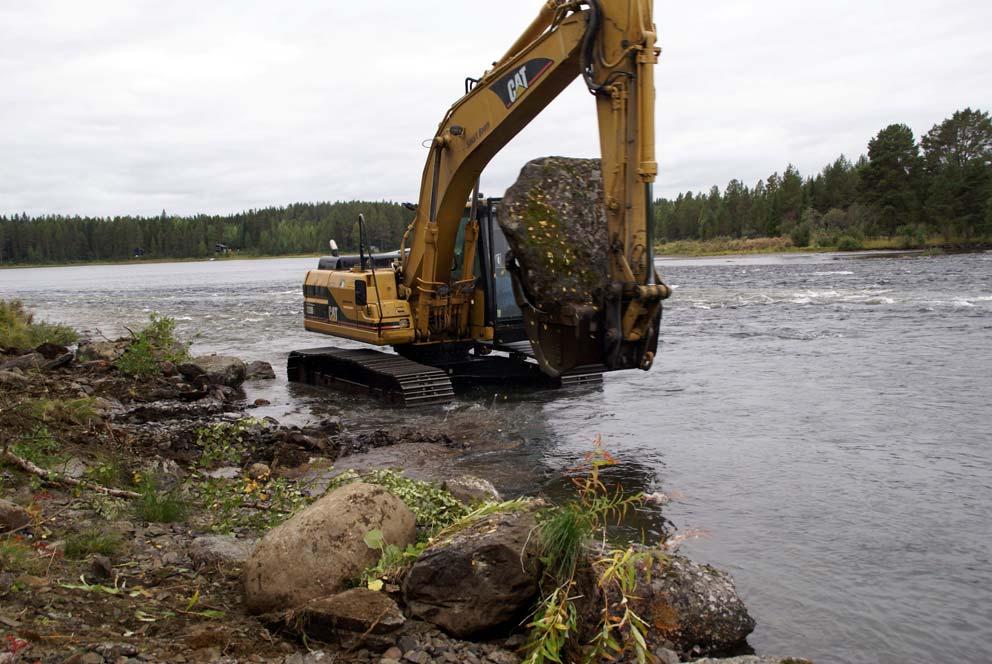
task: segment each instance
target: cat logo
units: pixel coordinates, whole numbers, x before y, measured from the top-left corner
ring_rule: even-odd
[[[539,77],[546,73],[554,62],[547,58],[536,58],[526,62],[495,82],[490,89],[502,100],[507,108],[511,107],[533,84]]]
[[[520,68],[517,72],[507,83],[507,91],[511,104],[516,101],[518,95],[528,88],[526,66]]]

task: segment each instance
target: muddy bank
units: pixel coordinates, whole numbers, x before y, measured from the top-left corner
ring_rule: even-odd
[[[364,473],[397,467],[416,479],[438,483],[467,504],[498,497],[497,487],[457,472],[457,460],[468,451],[455,431],[378,430],[353,434],[346,419],[322,419],[300,426],[285,426],[271,417],[252,417],[260,404],[246,401],[242,386],[244,380],[268,380],[266,366],[249,367],[236,358],[214,356],[176,362],[161,360],[152,372],[139,378],[121,371],[119,361],[129,340],[0,355],[0,396],[4,457],[0,487],[0,621],[5,640],[0,645],[0,662],[173,662],[224,661],[251,662],[520,662],[526,639],[518,628],[457,638],[411,613],[399,598],[403,628],[374,643],[366,638],[343,642],[339,623],[306,634],[246,611],[241,573],[246,560],[269,531],[332,490],[342,473]]]

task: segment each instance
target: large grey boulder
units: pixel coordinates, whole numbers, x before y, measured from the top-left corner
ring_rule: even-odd
[[[246,605],[250,612],[261,613],[296,608],[311,600],[333,594],[345,589],[365,568],[376,563],[381,551],[370,548],[363,539],[370,531],[381,530],[385,545],[394,545],[402,549],[416,540],[415,517],[402,501],[382,487],[364,483],[353,483],[334,490],[265,535],[246,562],[242,576]]]
[[[697,656],[724,651],[742,644],[755,627],[755,622],[738,594],[729,574],[710,566],[697,563],[681,556],[656,550],[646,550],[650,555],[647,562],[637,563],[637,584],[630,608],[650,626],[645,636],[649,650],[672,649],[684,656],[691,654]],[[588,600],[580,602],[580,632],[591,639],[601,621],[605,598],[620,612],[622,598],[614,585],[603,586],[588,582],[580,591]],[[599,569],[601,563],[593,562],[593,570]],[[593,552],[592,559],[599,558]]]
[[[542,567],[537,554],[534,532],[536,521],[532,512],[494,513],[427,550],[415,562],[403,584],[404,600],[411,615],[434,624],[452,635],[463,637],[478,633],[522,617],[530,608],[537,593]]]
[[[246,375],[246,365],[240,358],[220,355],[208,355],[195,357],[177,367],[179,372],[189,381],[200,384],[223,385],[230,387],[238,387],[244,382]]]
[[[527,292],[541,308],[553,310],[564,304],[587,305],[596,303],[608,282],[609,254],[600,160],[547,157],[527,162],[515,183],[507,190],[501,203],[499,222],[521,269],[518,275]]]

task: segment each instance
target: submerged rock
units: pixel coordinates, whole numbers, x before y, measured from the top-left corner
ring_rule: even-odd
[[[384,544],[404,548],[416,540],[415,516],[401,500],[382,487],[363,483],[353,483],[334,490],[268,533],[260,542],[246,563],[243,579],[246,605],[250,612],[259,613],[296,608],[313,599],[327,596],[342,590],[366,568],[378,560],[380,552],[368,546],[363,538],[372,530],[381,531]]]
[[[537,592],[542,567],[536,551],[536,540],[531,536],[537,522],[531,512],[495,513],[479,521],[445,541],[430,548],[417,559],[404,581],[403,590],[404,600],[410,613],[439,627],[452,635],[464,637],[497,627],[519,618],[529,610]]]
[[[276,375],[272,366],[269,362],[261,361],[253,361],[246,366],[246,380],[254,380],[275,379]]]
[[[516,181],[506,192],[502,201],[499,222],[520,268],[519,277],[525,290],[537,305],[545,309],[553,309],[565,304],[584,305],[597,303],[599,293],[608,284],[609,254],[601,168],[599,159],[579,159],[559,157],[547,157],[527,162]]]

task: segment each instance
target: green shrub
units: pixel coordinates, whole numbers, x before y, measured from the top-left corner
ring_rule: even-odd
[[[180,363],[188,359],[188,345],[178,340],[175,334],[175,320],[152,312],[149,318],[149,324],[134,335],[131,343],[116,363],[117,368],[125,374],[135,377],[149,377],[160,374],[160,363],[164,361]]]
[[[851,235],[842,235],[837,242],[837,250],[842,251],[855,251],[863,249],[863,241]]]
[[[612,661],[623,652],[630,652],[640,663],[649,659],[644,637],[648,630],[648,624],[633,611],[631,601],[636,595],[637,564],[649,562],[650,553],[636,551],[630,547],[607,550],[594,571],[598,586],[604,589],[605,602],[596,635],[589,644],[577,644],[578,612],[574,602],[578,588],[578,568],[592,540],[605,540],[606,525],[617,522],[633,507],[641,503],[641,494],[625,495],[620,487],[609,489],[601,479],[601,469],[616,463],[597,441],[594,450],[587,454],[579,475],[572,480],[577,489],[577,498],[563,505],[549,508],[542,513],[537,530],[539,551],[545,567],[541,596],[530,623],[525,664],[544,664],[567,661]],[[620,602],[611,604],[608,600],[610,587],[619,592]]]
[[[925,246],[927,239],[926,228],[920,224],[902,225],[896,229],[896,234],[899,238],[901,248],[908,249],[919,248]]]
[[[803,222],[796,225],[790,233],[790,239],[795,247],[806,247],[810,244],[812,236],[812,230],[810,224],[807,222]]]
[[[66,558],[79,559],[91,554],[112,555],[117,552],[120,546],[120,538],[116,534],[94,529],[90,529],[66,538],[64,551]]]
[[[59,454],[61,446],[45,425],[38,425],[11,446],[12,453],[43,468],[49,468],[65,460],[64,456]]]
[[[0,300],[0,348],[15,348],[22,349],[33,348],[43,343],[51,343],[67,345],[76,341],[79,336],[77,332],[68,326],[40,321],[34,321],[33,314],[26,310],[22,302],[18,300]]]

